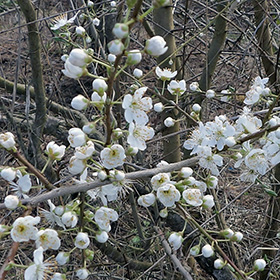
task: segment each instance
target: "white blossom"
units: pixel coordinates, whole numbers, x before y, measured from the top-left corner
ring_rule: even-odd
[[[85,69],[81,67],[73,65],[69,60],[67,57],[65,64],[64,62],[64,69],[61,70],[64,75],[70,78],[77,79],[84,75],[85,71]]]
[[[81,26],[77,26],[75,30],[75,33],[79,36],[84,36],[86,33],[85,29]]]
[[[87,233],[81,232],[79,232],[76,237],[75,240],[75,246],[80,249],[85,249],[89,246],[90,242],[90,240]]]
[[[115,39],[108,43],[108,49],[110,53],[115,55],[117,56],[121,54],[122,54],[123,50],[124,50],[124,46],[121,40],[117,39]]]
[[[163,54],[167,51],[168,47],[167,48],[166,43],[162,36],[155,36],[150,39],[146,41],[145,47],[145,51],[149,54],[153,56],[159,56]]]
[[[11,182],[15,179],[16,175],[16,171],[9,167],[5,167],[5,168],[1,170],[1,177],[9,182]]]
[[[74,155],[77,159],[82,160],[90,158],[95,151],[95,147],[93,142],[91,141],[87,141],[86,145],[77,147],[75,149],[75,153]]]
[[[18,197],[13,195],[9,195],[5,197],[4,202],[5,207],[11,210],[13,210],[17,208],[18,207],[19,201]]]
[[[203,246],[201,252],[202,250],[202,255],[206,258],[208,258],[214,255],[214,251],[211,245],[207,244]]]
[[[88,55],[84,49],[74,48],[76,49],[72,49],[68,57],[68,60],[72,65],[77,66],[82,68],[84,67],[92,61],[92,58]]]
[[[61,242],[56,231],[52,229],[48,229],[44,230],[40,230],[38,233],[38,235],[36,241],[35,241],[37,248],[41,247],[45,250],[44,251],[48,249],[58,250],[61,244]]]
[[[135,147],[142,151],[144,151],[147,147],[145,141],[152,139],[154,136],[154,129],[148,126],[140,125],[136,123],[132,122],[129,125],[129,134],[127,138],[127,142],[133,147]]]
[[[31,240],[35,240],[38,236],[38,230],[34,225],[38,224],[40,221],[40,217],[24,216],[26,217],[20,217],[16,219],[12,226],[11,235],[13,241],[18,242],[22,242]]]
[[[169,183],[170,181],[170,174],[168,173],[161,173],[154,175],[151,179],[151,183],[153,190],[157,191],[159,187],[160,187],[166,183]]]
[[[186,90],[186,84],[185,80],[182,80],[178,82],[174,80],[173,80],[168,84],[167,88],[169,92],[173,95],[176,95],[181,96]]]
[[[46,153],[50,159],[55,160],[61,160],[65,153],[66,146],[64,145],[60,145],[60,146],[54,143],[56,142],[52,141],[51,142],[50,141],[46,147]]]
[[[157,66],[155,70],[157,76],[163,81],[169,80],[173,78],[177,75],[177,71],[172,72],[171,70],[164,68],[166,69],[161,69],[161,68]]]
[[[143,195],[139,197],[137,201],[139,205],[145,207],[149,207],[154,204],[156,198],[154,194],[152,193],[148,193],[150,194]]]
[[[115,36],[119,39],[121,39],[126,38],[129,34],[129,26],[127,24],[123,23],[116,23],[112,31]]]
[[[69,133],[68,140],[70,144],[71,147],[76,147],[84,145],[86,142],[86,134],[79,128],[72,128],[67,132]]]
[[[108,239],[109,237],[107,232],[105,231],[100,231],[102,232],[98,232],[95,237],[97,241],[97,242],[101,243],[105,243]]]
[[[51,27],[51,30],[57,30],[64,26],[68,24],[72,24],[76,18],[78,14],[78,13],[73,17],[68,20],[67,19],[67,13],[63,14],[55,18],[54,19],[55,24]]]
[[[203,199],[202,192],[201,193],[200,189],[189,188],[185,190],[184,190],[182,194],[182,197],[185,199],[186,203],[192,206],[198,206],[202,205],[203,202],[202,197]]]
[[[69,161],[68,169],[69,171],[72,175],[76,175],[83,172],[84,171],[86,167],[86,163],[85,160],[81,160],[74,156],[72,156]]]
[[[73,107],[74,109],[79,111],[83,110],[87,108],[89,104],[89,100],[82,95],[77,95],[79,96],[74,97],[71,102],[72,109]]]
[[[11,132],[7,132],[5,133],[1,133],[0,136],[0,147],[2,147],[7,150],[15,149],[15,143],[14,136]]]
[[[98,225],[100,229],[105,231],[108,232],[111,230],[110,220],[111,221],[117,221],[118,219],[118,213],[114,210],[110,208],[106,207],[100,207],[96,212],[94,217],[95,221]]]
[[[170,207],[174,206],[175,202],[179,201],[181,196],[180,192],[179,192],[173,184],[167,183],[157,189],[157,197],[162,204],[166,207]]]
[[[141,87],[135,91],[133,96],[129,94],[125,95],[124,99],[123,100],[122,106],[125,111],[125,118],[128,123],[130,123],[133,121],[140,125],[144,125],[149,121],[148,117],[146,113],[147,112],[152,109],[152,99],[149,97],[143,97],[143,96],[147,90],[147,87]]]
[[[169,236],[168,241],[174,250],[177,250],[182,246],[183,238],[181,234],[177,232],[174,232]]]
[[[80,268],[82,269],[78,269],[76,272],[76,276],[80,279],[82,280],[87,278],[89,274],[88,270],[84,268]]]
[[[203,202],[202,207],[204,207],[206,209],[210,209],[215,205],[214,198],[212,195],[206,195],[202,197]]]
[[[70,227],[73,228],[77,225],[78,219],[77,215],[74,213],[70,211],[68,211],[64,213],[61,218],[62,222],[66,227]]]
[[[101,161],[104,167],[108,169],[117,168],[115,167],[122,166],[126,157],[124,148],[120,145],[119,144],[115,144],[108,148],[108,147],[103,149],[100,154]]]

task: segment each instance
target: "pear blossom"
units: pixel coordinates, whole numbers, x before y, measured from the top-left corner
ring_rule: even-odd
[[[263,259],[258,259],[254,261],[254,264],[253,269],[256,271],[263,271],[266,266],[266,261]]]
[[[254,116],[250,113],[250,109],[246,107],[243,108],[243,113],[236,121],[235,125],[236,133],[240,134],[240,136],[244,135],[245,134],[251,134],[256,132],[259,131],[262,125],[262,121],[258,118]]]
[[[211,148],[207,146],[202,146],[198,147],[197,153],[199,157],[199,165],[202,167],[207,169],[211,171],[212,174],[216,176],[219,175],[219,171],[217,167],[218,166],[222,166],[223,164],[223,159],[220,155],[214,154],[212,152]]]
[[[102,231],[98,233],[97,233],[95,237],[95,238],[97,241],[97,242],[101,243],[105,243],[108,239],[109,237],[107,232],[106,231]]]
[[[85,160],[81,160],[76,157],[77,156],[72,156],[69,161],[68,169],[69,171],[72,175],[76,175],[83,172],[84,171],[86,167],[86,163]]]
[[[175,120],[173,118],[169,117],[167,117],[164,121],[164,125],[167,127],[171,127],[175,125]]]
[[[50,141],[46,147],[46,153],[50,159],[55,160],[61,160],[64,155],[66,147],[67,146],[63,145],[60,146],[54,143],[56,142],[52,141],[51,142]]]
[[[40,210],[42,211],[42,213],[48,222],[51,223],[52,226],[56,224],[61,227],[65,229],[65,227],[61,220],[61,217],[60,217],[64,212],[64,208],[65,207],[61,206],[56,207],[51,201],[52,200],[49,200],[47,201],[50,208],[50,211],[48,211],[44,209]]]
[[[184,190],[182,194],[182,197],[185,199],[186,203],[192,206],[201,206],[203,202],[202,197],[203,199],[202,191],[201,193],[200,189],[189,188],[185,190]]]
[[[71,102],[72,109],[73,107],[74,109],[79,111],[83,110],[87,108],[89,104],[89,100],[82,95],[77,95],[79,96],[74,97]]]
[[[199,86],[198,82],[192,82],[189,87],[190,90],[193,91],[198,91],[199,90]]]
[[[174,250],[177,250],[182,246],[183,238],[181,234],[182,233],[174,232],[169,236],[168,241]]]
[[[106,207],[100,207],[96,212],[94,218],[95,221],[101,230],[108,232],[112,229],[111,228],[110,221],[117,221],[118,217],[118,213],[114,210],[110,208]]]
[[[176,95],[181,96],[186,90],[186,84],[185,80],[182,80],[178,82],[174,80],[173,80],[168,84],[167,89],[172,95]]]
[[[76,276],[80,279],[82,280],[87,278],[89,274],[88,270],[84,268],[80,269],[79,268],[76,272]]]
[[[1,133],[0,136],[0,147],[1,147],[7,150],[14,149],[15,149],[15,143],[14,136],[11,132],[7,132],[5,133]]]
[[[245,104],[248,105],[252,105],[256,103],[260,100],[261,97],[266,95],[270,92],[269,88],[266,88],[265,85],[269,80],[269,78],[266,78],[262,79],[258,76],[259,77],[256,77],[254,82],[249,91],[246,92],[246,97],[244,101]]]
[[[77,225],[78,219],[77,215],[74,213],[70,211],[68,211],[64,213],[61,218],[62,222],[66,227],[70,227],[73,228]]]
[[[25,270],[24,277],[25,280],[43,280],[49,277],[53,272],[52,264],[51,263],[43,262],[43,251],[44,251],[42,247],[39,247],[39,248],[35,250],[33,254],[34,258],[34,263]]]
[[[105,92],[108,88],[108,86],[105,80],[98,78],[96,79],[92,82],[92,87],[93,91],[95,91],[101,96],[103,96]]]
[[[278,130],[271,132],[267,135],[265,142],[265,144],[262,149],[266,152],[268,160],[269,160],[272,165],[275,165],[279,163],[280,161],[280,131],[278,128]]]
[[[4,167],[6,168],[2,169],[0,175],[1,173],[1,177],[9,182],[11,182],[15,179],[16,175],[16,171],[9,167]]]
[[[133,96],[129,94],[125,95],[124,99],[123,100],[122,106],[125,111],[125,118],[128,123],[130,123],[133,121],[140,125],[145,125],[148,121],[149,120],[147,115],[146,112],[152,109],[152,99],[149,97],[143,97],[143,96],[147,90],[147,87],[141,87],[135,91]]]
[[[140,79],[143,75],[143,71],[141,69],[135,68],[133,72],[134,77],[138,79]]]
[[[181,196],[180,192],[179,192],[173,184],[167,183],[157,189],[157,197],[162,204],[166,207],[170,207],[174,206],[175,202],[179,201]]]
[[[68,60],[72,65],[77,66],[82,68],[84,67],[92,61],[92,58],[88,55],[84,49],[75,48],[74,50],[73,48],[68,57]]]
[[[84,145],[86,142],[86,134],[79,128],[72,128],[67,132],[69,133],[68,140],[70,144],[71,147],[76,147]]]
[[[89,246],[90,242],[89,238],[87,233],[81,232],[79,232],[76,237],[75,240],[75,246],[80,249],[85,249]]]
[[[129,26],[127,24],[123,23],[116,23],[112,31],[115,36],[119,39],[122,39],[128,37],[129,33]]]
[[[68,21],[67,18],[67,13],[63,14],[55,18],[54,19],[55,24],[51,27],[50,26],[51,30],[57,30],[64,26],[68,24],[72,24],[76,18],[78,14],[78,13],[73,17],[71,17]]]
[[[150,194],[143,195],[139,197],[137,201],[139,205],[145,207],[149,207],[154,204],[154,203],[156,199],[155,195],[152,193],[148,193]]]
[[[145,51],[149,54],[153,56],[159,56],[163,54],[167,51],[168,47],[167,48],[166,43],[162,36],[155,36],[150,39],[146,41],[145,47]]]
[[[127,59],[126,63],[129,65],[135,65],[141,62],[142,58],[142,54],[141,54],[140,50],[136,49],[137,50],[130,50],[127,54]]]
[[[157,76],[163,81],[169,80],[173,78],[177,75],[177,71],[175,71],[173,72],[168,69],[163,69],[163,70],[159,67],[157,66],[155,71]]]
[[[144,151],[147,147],[145,141],[152,139],[154,136],[154,129],[150,127],[142,125],[136,124],[138,123],[131,122],[129,125],[129,134],[127,138],[127,142],[133,147],[137,147],[139,150]]]
[[[105,168],[110,169],[120,166],[122,166],[126,157],[124,148],[120,145],[119,144],[115,144],[108,148],[108,147],[103,149],[100,154],[101,161],[103,165]]]
[[[161,102],[157,102],[159,103],[154,104],[154,110],[158,113],[162,112],[164,110],[164,106]]]
[[[251,170],[252,170],[259,173],[259,174],[264,175],[267,171],[269,167],[268,163],[267,156],[266,152],[262,149],[252,149],[246,156],[244,160],[245,165]]]
[[[12,226],[11,235],[13,241],[18,242],[22,242],[31,240],[35,240],[38,236],[38,230],[34,225],[38,224],[40,221],[40,217],[24,216],[26,217],[20,217],[16,219]]]
[[[11,184],[10,186],[13,191],[15,191],[15,194],[19,197],[23,196],[24,198],[28,198],[27,194],[30,190],[32,185],[29,173],[22,176],[22,173],[19,171],[17,171],[17,176],[18,178],[17,183],[11,182],[9,183]]]
[[[159,187],[161,187],[163,184],[171,182],[170,181],[170,174],[168,173],[160,173],[156,175],[154,175],[151,179],[151,183],[153,190],[157,191]]]
[[[90,158],[95,151],[95,147],[93,142],[91,141],[87,141],[86,145],[77,147],[75,149],[75,153],[74,155],[77,159],[82,160]]]
[[[65,64],[64,62],[64,69],[61,70],[64,75],[70,78],[77,79],[84,75],[86,69],[78,66],[73,65],[69,60],[67,57]]]
[[[203,246],[201,251],[203,256],[206,258],[208,258],[214,255],[214,251],[211,245],[207,244]]]
[[[214,141],[211,141],[208,134],[207,133],[205,125],[201,122],[199,122],[199,127],[192,131],[191,137],[190,137],[184,142],[183,147],[188,150],[192,150],[193,151],[189,154],[192,155],[197,153],[200,146],[209,146],[207,145],[215,146]]]
[[[56,231],[52,229],[48,229],[44,230],[40,230],[38,233],[38,235],[36,241],[35,241],[37,248],[41,247],[45,250],[44,251],[48,249],[58,250],[61,244],[61,242]]]
[[[115,39],[108,43],[108,49],[110,53],[115,55],[117,56],[121,54],[122,54],[123,50],[124,50],[124,46],[121,40],[117,39]]]
[[[9,195],[5,197],[4,202],[5,207],[11,210],[13,210],[17,208],[19,204],[19,200],[17,196],[11,195]]]

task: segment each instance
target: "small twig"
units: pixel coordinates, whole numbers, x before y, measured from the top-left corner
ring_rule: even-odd
[[[163,232],[159,228],[155,226],[154,228],[156,232],[160,235],[161,242],[164,248],[166,253],[171,259],[176,269],[177,270],[183,275],[184,279],[189,280],[193,280],[193,279],[189,272],[184,268],[182,264],[176,256],[172,251],[172,250],[164,236]]]

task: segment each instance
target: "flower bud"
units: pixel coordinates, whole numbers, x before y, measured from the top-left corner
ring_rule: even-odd
[[[234,234],[234,233],[230,228],[226,228],[228,229],[225,229],[219,232],[220,235],[226,238],[230,239]]]
[[[153,56],[159,56],[163,54],[167,51],[168,47],[167,48],[166,43],[162,36],[155,36],[150,39],[146,41],[145,50],[147,53]]]
[[[215,97],[215,91],[210,89],[211,90],[207,90],[206,93],[206,97],[210,99]]]
[[[161,102],[157,102],[159,103],[154,104],[154,110],[158,113],[162,112],[164,110],[164,106]]]
[[[11,168],[4,168],[3,170],[2,168],[1,174],[2,178],[10,182],[14,180],[16,176],[16,171]]]
[[[266,261],[263,259],[258,259],[254,261],[254,265],[253,268],[255,271],[263,271],[266,265]]]
[[[202,197],[203,202],[202,207],[206,209],[211,209],[215,204],[214,199],[212,195],[206,195]]]
[[[206,245],[202,247],[202,255],[206,258],[208,258],[214,255],[214,251],[211,245],[207,244]]]
[[[222,269],[225,265],[225,264],[221,259],[217,259],[214,261],[214,265],[215,269]]]
[[[92,87],[94,92],[95,91],[101,96],[103,96],[105,92],[108,88],[108,86],[106,82],[103,80],[98,78],[96,79],[92,82]]]
[[[190,177],[193,173],[193,172],[192,168],[188,167],[184,167],[180,170],[179,174],[182,178],[186,178],[185,179]]]
[[[133,72],[133,75],[138,79],[142,77],[143,73],[143,71],[137,68],[135,68]]]
[[[175,120],[170,117],[167,117],[164,121],[164,125],[167,127],[171,127],[175,125]]]
[[[88,55],[84,49],[74,48],[70,53],[68,57],[68,60],[72,65],[80,67],[84,67],[85,66],[92,61],[92,58]]]
[[[72,108],[73,108],[79,111],[86,109],[89,103],[89,100],[82,95],[77,95],[79,96],[74,97],[71,102],[71,104]]]
[[[56,260],[59,265],[64,265],[69,262],[70,257],[70,253],[68,252],[59,252],[57,256],[56,255]]]
[[[199,90],[199,86],[198,82],[194,82],[190,84],[189,89],[192,91],[198,91]]]
[[[142,58],[142,54],[141,54],[140,50],[133,50],[129,51],[127,55],[127,59],[126,63],[129,65],[135,65],[141,62]]]
[[[92,20],[92,24],[96,26],[99,26],[100,22],[101,21],[97,18],[95,18]]]
[[[183,238],[181,234],[181,233],[174,232],[169,236],[168,241],[174,250],[177,250],[182,246]]]
[[[200,246],[198,245],[194,246],[190,249],[190,255],[194,256],[198,256],[200,252]]]
[[[129,34],[129,28],[127,24],[123,23],[116,23],[112,31],[115,36],[119,39],[121,39],[126,38]]]
[[[169,209],[165,208],[163,209],[159,212],[159,216],[162,218],[166,218],[168,215],[168,210]]]
[[[107,232],[106,231],[102,231],[98,233],[98,235],[97,233],[95,237],[97,241],[97,242],[101,243],[105,243],[108,239],[109,237]]]
[[[108,43],[108,48],[110,53],[115,55],[117,56],[121,54],[122,54],[123,50],[124,50],[124,46],[122,42],[120,41],[122,40],[117,39],[116,40],[112,40],[112,41]]]
[[[19,200],[17,196],[11,195],[9,195],[5,197],[4,203],[5,207],[11,210],[12,210],[16,209],[19,203]]]
[[[92,123],[89,123],[83,126],[82,131],[87,134],[90,134],[94,132],[95,130],[95,123],[91,122]]]
[[[98,172],[97,176],[101,181],[105,181],[103,180],[107,179],[107,175],[105,171],[102,170]]]
[[[233,241],[240,242],[243,238],[243,234],[240,232],[235,232],[233,236],[230,238],[232,242]]]
[[[82,37],[85,36],[86,32],[84,28],[81,26],[77,26],[75,31],[77,35]]]
[[[199,113],[201,110],[201,106],[199,104],[195,104],[192,106],[192,110],[197,113]]]
[[[108,58],[109,63],[113,64],[115,62],[116,58],[117,57],[113,54],[109,54],[107,60]]]
[[[152,193],[148,193],[150,194],[143,195],[139,197],[137,201],[139,205],[145,207],[149,207],[154,204],[155,200],[156,199],[154,194]]]

